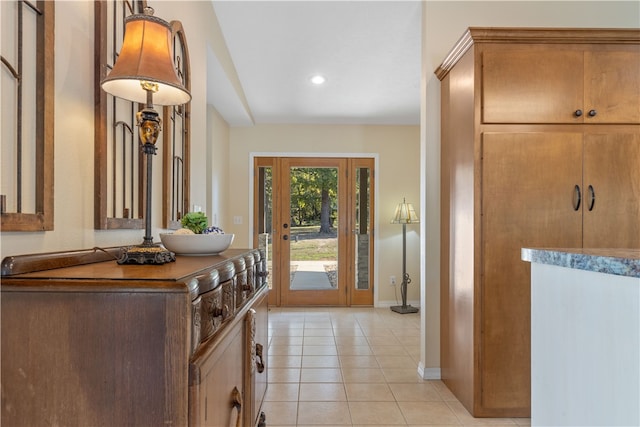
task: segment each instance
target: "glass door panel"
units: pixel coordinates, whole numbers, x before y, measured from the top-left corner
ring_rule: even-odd
[[[309,168],[291,167],[290,172],[290,215],[291,219],[290,232],[290,290],[334,290],[338,288],[337,278],[338,260],[338,238],[336,230],[337,220],[338,168]]]
[[[288,286],[282,286],[282,305],[342,305],[347,302],[342,269],[345,256],[339,256],[346,247],[345,237],[339,232],[346,210],[343,204],[345,185],[345,159],[326,159],[306,158],[304,159],[282,159],[282,183],[283,205],[281,221],[282,225],[283,261],[289,259],[284,267],[289,269]]]
[[[270,291],[269,296],[269,304],[277,305],[278,301],[278,296],[276,290],[273,285],[274,270],[273,259],[273,229],[274,207],[274,188],[273,184],[274,158],[256,158],[254,164],[255,177],[254,182],[254,247],[264,250],[266,257],[266,266],[269,274],[266,278],[268,287]]]
[[[372,275],[373,247],[373,198],[373,182],[372,175],[374,159],[350,159],[350,169],[352,173],[348,174],[353,177],[352,187],[353,201],[351,217],[353,222],[351,246],[353,254],[353,273],[352,286],[349,297],[351,305],[373,305],[373,279]]]

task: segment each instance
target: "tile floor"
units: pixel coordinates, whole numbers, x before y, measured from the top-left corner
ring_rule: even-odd
[[[269,314],[270,342],[268,361],[269,384],[263,407],[269,427],[322,425],[345,426],[387,425],[438,426],[529,426],[531,420],[517,418],[487,419],[473,418],[440,380],[422,380],[416,372],[420,355],[419,314],[396,314],[385,308],[272,308]]]

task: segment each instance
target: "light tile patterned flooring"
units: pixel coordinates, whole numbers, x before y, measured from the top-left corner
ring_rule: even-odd
[[[338,426],[395,425],[432,426],[529,426],[531,420],[518,418],[483,419],[472,417],[440,380],[422,380],[416,372],[420,356],[420,337],[419,314],[397,314],[385,308],[271,308],[269,315],[270,339],[268,362],[269,385],[263,406],[268,427],[326,425]]]

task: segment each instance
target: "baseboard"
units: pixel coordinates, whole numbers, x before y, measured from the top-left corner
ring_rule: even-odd
[[[424,367],[421,361],[418,365],[418,372],[419,376],[423,379],[430,380],[440,380],[441,378],[441,372],[440,368],[424,368]]]

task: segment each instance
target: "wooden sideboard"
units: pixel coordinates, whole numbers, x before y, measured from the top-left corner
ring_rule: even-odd
[[[177,256],[177,261],[161,265],[119,265],[113,258],[119,249],[113,248],[106,251],[89,250],[8,257],[3,260],[0,306],[1,312],[1,417],[3,426],[36,426],[53,425],[76,426],[238,426],[251,427],[265,423],[261,407],[267,384],[268,315],[265,256],[260,250],[227,250],[221,255],[197,257]]]

